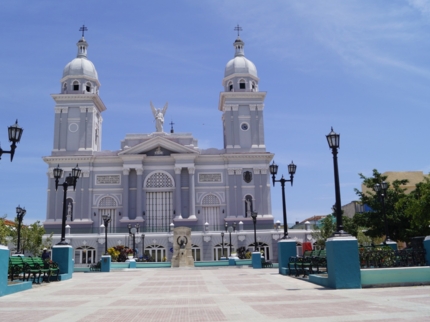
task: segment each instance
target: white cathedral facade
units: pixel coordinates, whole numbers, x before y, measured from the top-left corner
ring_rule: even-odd
[[[242,247],[254,249],[254,234],[251,213],[257,212],[258,244],[263,247],[267,258],[277,259],[277,241],[283,235],[275,228],[271,207],[269,165],[275,154],[266,151],[264,135],[264,103],[266,92],[260,92],[256,66],[244,56],[244,42],[238,37],[234,43],[234,57],[226,65],[218,107],[222,121],[220,126],[224,139],[224,149],[200,149],[196,138],[189,133],[174,133],[163,131],[163,119],[168,106],[158,110],[151,105],[157,125],[144,134],[126,134],[117,151],[103,151],[101,147],[103,132],[103,114],[109,112],[98,94],[100,85],[97,72],[93,64],[87,57],[88,43],[83,37],[77,42],[78,54],[63,70],[60,93],[51,95],[55,102],[54,141],[51,155],[43,158],[48,166],[47,212],[44,226],[47,233],[54,232],[54,243],[58,242],[62,221],[63,193],[61,188],[56,192],[53,170],[57,165],[64,170],[65,177],[77,163],[83,174],[78,180],[75,191],[69,188],[67,195],[67,231],[66,238],[75,250],[75,264],[94,263],[104,251],[104,238],[103,213],[112,216],[108,228],[108,247],[130,244],[129,227],[139,227],[139,233],[135,235],[136,248],[140,255],[144,252],[157,261],[171,258],[172,240],[171,227],[185,226],[192,228],[192,243],[195,260],[207,261],[220,259],[223,241],[227,254],[230,250],[228,227],[235,227],[231,236],[231,246],[233,250]],[[220,232],[226,232],[223,239]]]

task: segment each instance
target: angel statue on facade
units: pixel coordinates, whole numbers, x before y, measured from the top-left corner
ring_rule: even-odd
[[[164,116],[166,112],[168,107],[168,103],[167,102],[163,108],[164,109],[156,109],[153,105],[151,101],[150,104],[151,108],[156,124],[156,132],[163,132]]]

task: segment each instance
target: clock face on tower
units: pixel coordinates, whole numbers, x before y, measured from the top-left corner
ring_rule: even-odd
[[[245,131],[249,129],[249,125],[246,123],[242,123],[241,125],[241,129]]]

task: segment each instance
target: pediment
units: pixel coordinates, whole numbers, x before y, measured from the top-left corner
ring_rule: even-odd
[[[162,137],[155,137],[136,145],[123,151],[118,154],[121,155],[128,155],[145,154],[149,156],[168,156],[172,154],[198,154],[198,151],[193,148],[179,144],[177,143]]]

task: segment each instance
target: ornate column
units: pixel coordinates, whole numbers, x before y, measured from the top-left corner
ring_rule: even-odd
[[[143,221],[142,207],[142,203],[143,183],[143,169],[136,169],[137,177],[136,197],[136,219],[139,220]]]
[[[189,218],[192,219],[196,219],[195,210],[195,188],[194,177],[195,169],[194,167],[190,167],[188,168],[189,176],[189,206],[190,214]]]
[[[123,204],[123,215],[122,219],[124,220],[128,220],[128,212],[129,192],[129,175],[130,169],[123,169],[122,183],[123,189],[123,198],[122,202]]]
[[[176,214],[175,219],[182,219],[181,210],[182,210],[181,199],[181,174],[182,168],[180,167],[176,167],[174,168],[175,174],[175,210]]]

